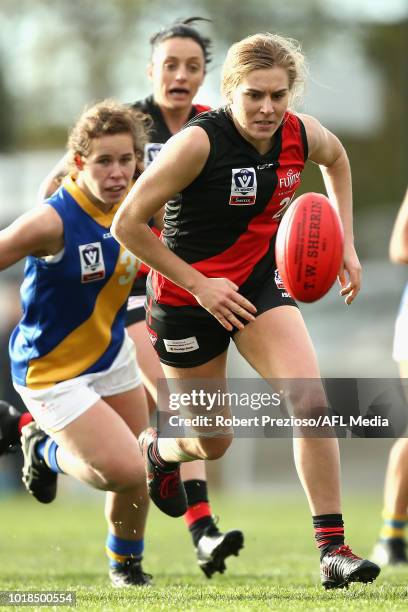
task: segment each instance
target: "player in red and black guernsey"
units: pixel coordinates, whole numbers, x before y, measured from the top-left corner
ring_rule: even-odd
[[[176,22],[160,30],[150,38],[152,52],[148,72],[153,88],[153,95],[131,105],[151,117],[149,141],[145,146],[144,155],[145,168],[151,163],[165,142],[181,129],[188,121],[203,112],[209,110],[208,106],[192,103],[205,77],[206,68],[211,58],[210,53],[211,41],[193,25],[201,18],[191,18]],[[196,551],[198,564],[208,578],[215,572],[224,572],[226,557],[236,555],[243,545],[243,533],[237,529],[221,533],[215,523],[208,497],[205,463],[200,460],[184,466],[182,473],[188,500],[188,506],[184,518],[191,534]],[[134,284],[128,302],[126,321],[127,332],[136,345],[138,361],[148,399],[150,412],[155,412],[157,396],[157,381],[164,376],[157,355],[150,342],[145,322],[146,276],[150,268],[142,265]],[[3,445],[0,438],[0,453],[19,440],[20,430],[30,416],[26,413],[19,417],[8,403],[0,404],[0,433],[3,432]],[[66,158],[63,158],[44,181],[40,190],[41,198],[50,196],[59,185],[61,179],[66,173]],[[158,235],[162,227],[162,211],[158,211],[148,223]]]
[[[223,71],[222,90],[228,106],[193,119],[186,128],[168,142],[131,191],[115,217],[111,230],[117,239],[154,270],[149,281],[147,318],[151,339],[159,355],[169,388],[169,408],[179,408],[178,416],[189,433],[161,436],[151,427],[138,438],[146,463],[150,498],[167,514],[182,513],[186,505],[185,491],[179,475],[180,464],[199,459],[215,459],[223,455],[232,442],[231,409],[225,402],[227,352],[231,336],[244,359],[265,379],[280,379],[291,414],[306,421],[294,434],[295,463],[310,506],[320,558],[321,581],[325,588],[340,588],[351,582],[373,582],[380,570],[378,566],[355,555],[345,543],[341,507],[338,441],[329,428],[322,432],[310,431],[309,421],[327,414],[327,402],[321,381],[316,355],[300,312],[277,275],[274,259],[274,241],[279,219],[295,193],[306,158],[320,166],[328,193],[342,220],[345,238],[344,257],[338,276],[346,303],[350,305],[359,291],[361,270],[353,240],[351,176],[347,155],[339,140],[313,117],[289,111],[304,82],[304,58],[295,42],[273,34],[256,34],[233,45],[228,52]],[[182,194],[178,203],[166,207],[161,241],[149,229],[147,222],[175,192]]]
[[[226,277],[240,287],[240,293],[249,299],[256,294],[258,315],[271,307],[271,294],[277,303],[296,305],[294,301],[281,286],[275,264],[274,239],[283,209],[290,203],[298,185],[307,155],[307,141],[304,125],[298,116],[288,112],[276,134],[275,144],[266,155],[259,154],[253,146],[242,137],[235,127],[228,107],[206,113],[190,122],[189,126],[199,126],[205,131],[211,144],[210,154],[200,176],[182,192],[182,198],[167,205],[162,239],[168,248],[203,274],[215,277]],[[155,319],[159,324],[168,320],[175,324],[174,311],[176,306],[180,326],[184,328],[183,313],[218,329],[218,323],[208,311],[199,307],[196,298],[188,291],[178,286],[154,269],[149,280],[148,321]],[[204,355],[210,359],[226,348],[230,338],[210,335],[202,340],[209,346]],[[177,353],[177,365],[195,366],[202,363],[204,347],[201,343],[201,350]],[[174,355],[167,351],[159,335],[155,346],[163,363],[174,364]]]

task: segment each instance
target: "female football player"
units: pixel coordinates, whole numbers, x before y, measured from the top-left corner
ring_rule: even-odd
[[[165,146],[130,193],[113,221],[112,231],[117,239],[153,269],[148,284],[147,326],[172,390],[182,393],[199,381],[204,389],[225,379],[228,344],[233,337],[240,353],[263,378],[287,380],[286,398],[294,416],[306,419],[326,414],[327,404],[312,343],[296,303],[275,281],[274,241],[280,216],[300,183],[300,176],[307,158],[321,166],[327,190],[342,219],[345,237],[344,260],[338,273],[346,303],[351,304],[359,291],[361,269],[353,243],[351,181],[348,158],[339,140],[313,117],[296,114],[288,108],[300,93],[304,78],[304,59],[295,42],[273,34],[257,34],[231,46],[224,65],[222,87],[227,106],[195,118]],[[316,435],[307,428],[294,434],[295,463],[312,512],[317,544],[321,555],[321,579],[325,588],[342,587],[353,581],[370,582],[380,573],[376,565],[355,555],[345,544],[340,499],[340,475],[338,441],[332,436]],[[149,493],[154,502],[167,514],[183,513],[186,504],[185,491],[179,476],[179,464],[197,459],[216,459],[223,455],[232,441],[232,431],[225,419],[231,415],[229,406],[221,402],[212,409],[215,424],[197,428],[187,437],[159,437],[152,427],[139,437],[149,476]],[[167,204],[161,241],[152,233],[147,223],[175,192],[182,194],[176,203]],[[190,406],[190,416],[196,415],[200,407]],[[312,382],[306,387],[301,386],[304,378]],[[209,406],[200,406],[205,415]],[[296,180],[284,181],[289,175]],[[171,481],[171,490],[164,485]]]
[[[21,289],[23,317],[11,335],[10,350],[13,383],[35,420],[23,427],[22,442],[24,461],[23,480],[30,493],[41,502],[50,503],[56,495],[58,473],[69,474],[95,488],[106,491],[106,517],[109,529],[106,548],[110,561],[110,577],[114,586],[147,585],[151,580],[141,567],[148,500],[142,459],[136,437],[148,422],[148,408],[132,342],[125,331],[126,304],[139,263],[135,256],[119,246],[110,233],[112,218],[130,187],[137,169],[141,164],[147,137],[145,127],[146,117],[139,111],[109,100],[91,107],[83,113],[70,133],[68,144],[68,158],[71,171],[57,191],[45,202],[22,216],[0,233],[0,268],[5,269],[26,256],[24,279]]]

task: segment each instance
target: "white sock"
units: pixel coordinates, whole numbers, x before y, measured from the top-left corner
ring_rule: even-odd
[[[176,439],[174,438],[165,438],[159,437],[157,442],[157,446],[159,454],[162,459],[167,462],[189,462],[193,461],[197,459],[197,457],[193,457],[184,452],[180,447]]]

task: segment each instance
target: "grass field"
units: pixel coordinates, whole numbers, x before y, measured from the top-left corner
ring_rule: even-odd
[[[219,526],[225,529],[239,527],[245,532],[245,548],[239,557],[227,559],[228,573],[208,581],[196,566],[192,546],[182,520],[168,519],[152,508],[150,517],[144,569],[154,575],[154,587],[119,591],[109,587],[104,552],[105,528],[102,513],[103,498],[72,497],[62,494],[51,506],[42,506],[26,495],[1,500],[0,590],[71,590],[77,593],[77,609],[102,610],[207,610],[406,610],[408,606],[408,569],[384,570],[374,585],[353,585],[347,590],[325,591],[319,586],[318,556],[313,544],[311,522],[303,496],[295,495],[224,497],[213,498],[213,509],[223,518]],[[345,498],[344,511],[347,521],[348,539],[359,554],[369,554],[378,531],[380,511],[379,501],[365,497]]]

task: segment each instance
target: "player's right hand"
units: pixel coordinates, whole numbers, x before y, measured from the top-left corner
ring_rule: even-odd
[[[194,296],[200,305],[213,315],[227,331],[232,331],[234,326],[240,330],[244,328],[244,324],[238,317],[249,322],[255,320],[256,308],[253,304],[238,292],[238,286],[227,278],[206,278],[194,292]]]

